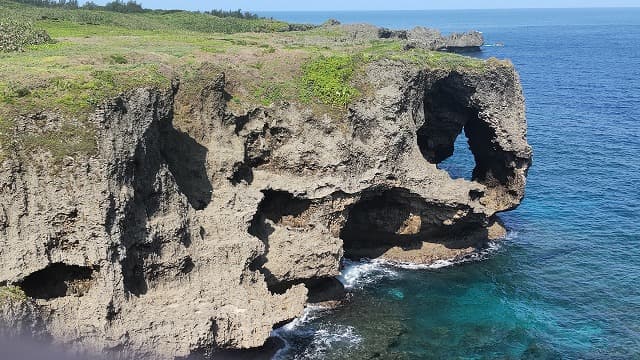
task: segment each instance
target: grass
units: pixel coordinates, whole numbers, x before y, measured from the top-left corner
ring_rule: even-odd
[[[276,102],[284,100],[287,89],[286,85],[273,82],[265,82],[256,88],[254,94],[255,98],[259,101],[261,105],[266,106],[270,106]]]
[[[313,98],[327,105],[343,107],[350,103],[350,102],[361,93],[350,83],[358,66],[358,60],[355,56],[347,55],[334,55],[329,57],[321,56],[304,65],[301,81],[300,97],[303,102],[310,102]]]
[[[189,123],[191,115],[189,105],[197,102],[203,88],[221,71],[227,75],[231,109],[240,113],[256,106],[267,106],[284,101],[303,104],[315,111],[335,113],[344,110],[349,103],[369,92],[362,85],[362,75],[368,63],[383,59],[402,61],[414,66],[484,72],[487,62],[453,54],[426,51],[418,49],[404,50],[401,41],[387,40],[357,43],[339,40],[346,35],[337,29],[317,28],[305,31],[287,31],[290,25],[278,21],[259,19],[218,18],[211,15],[183,12],[124,14],[100,11],[42,8],[0,0],[0,15],[30,21],[35,30],[45,30],[56,42],[25,46],[22,52],[0,52],[0,161],[15,155],[28,156],[39,151],[48,151],[57,162],[67,156],[86,156],[95,154],[96,131],[88,118],[99,104],[129,90],[141,87],[169,88],[172,78],[181,78],[180,99],[176,105],[176,123]],[[52,126],[45,126],[29,116],[41,112],[54,114],[60,119]],[[15,126],[26,121],[27,125]]]
[[[21,302],[26,301],[27,297],[23,291],[19,287],[15,286],[2,286],[0,289],[0,305],[7,302]]]
[[[60,21],[66,21],[80,25],[112,27],[114,31],[139,30],[168,32],[173,31],[190,31],[208,33],[268,32],[289,31],[289,25],[285,22],[267,19],[243,19],[235,17],[219,17],[207,14],[186,11],[172,12],[162,12],[158,11],[137,13],[124,13],[96,10],[52,8],[39,7],[2,0],[0,5],[6,18],[21,19],[30,19]]]

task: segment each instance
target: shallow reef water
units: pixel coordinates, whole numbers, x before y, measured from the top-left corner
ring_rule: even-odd
[[[439,28],[445,32],[475,29],[482,31],[489,46],[473,56],[510,58],[520,73],[527,102],[529,141],[534,149],[534,164],[530,171],[526,199],[517,210],[500,215],[510,231],[509,238],[484,253],[461,263],[443,263],[429,268],[372,261],[346,263],[341,279],[352,294],[346,305],[334,310],[310,308],[305,316],[277,332],[289,345],[276,356],[281,359],[634,359],[640,358],[640,157],[640,9],[579,9],[575,10],[527,10],[315,13],[271,13],[266,15],[291,21],[320,23],[330,17],[346,22],[368,22],[392,28],[404,28],[421,25]],[[473,162],[463,136],[457,142],[456,154],[442,165],[453,177],[470,177]]]

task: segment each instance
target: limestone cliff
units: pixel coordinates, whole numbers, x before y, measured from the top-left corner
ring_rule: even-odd
[[[261,347],[274,327],[300,315],[307,300],[307,287],[339,274],[341,257],[382,256],[395,260],[427,262],[464,255],[502,232],[494,214],[515,208],[522,199],[532,152],[526,140],[524,102],[518,76],[511,65],[492,61],[482,70],[437,70],[384,59],[368,64],[363,75],[369,91],[342,111],[319,113],[298,103],[284,103],[236,114],[228,107],[227,80],[223,74],[202,89],[195,102],[185,102],[177,80],[170,89],[143,88],[125,93],[103,105],[89,119],[96,126],[97,155],[64,159],[57,165],[48,153],[4,159],[0,169],[0,285],[18,286],[28,297],[0,307],[11,310],[13,320],[24,312],[24,324],[38,324],[54,341],[82,351],[106,352],[122,357],[174,359],[232,349]],[[436,165],[452,155],[454,139],[464,131],[476,161],[472,181],[453,179]],[[53,113],[37,114],[44,127],[56,127],[59,122]],[[178,124],[174,122],[177,105],[190,122]],[[26,131],[31,121],[16,119],[14,131]]]

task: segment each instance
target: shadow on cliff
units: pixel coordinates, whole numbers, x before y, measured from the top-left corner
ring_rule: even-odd
[[[188,135],[173,128],[170,120],[162,119],[149,127],[138,144],[133,161],[127,163],[126,178],[133,183],[134,197],[126,206],[126,215],[121,226],[124,235],[126,255],[122,263],[125,289],[130,293],[137,296],[144,294],[148,291],[148,283],[162,275],[161,270],[150,259],[156,258],[161,254],[163,242],[174,241],[157,234],[150,234],[147,225],[150,219],[163,213],[179,211],[187,212],[186,206],[180,204],[179,195],[183,193],[191,207],[197,210],[204,209],[211,201],[213,188],[206,171],[207,148],[201,145]],[[186,222],[176,233],[179,241],[187,248],[190,244],[190,236]],[[176,268],[186,274],[194,268],[190,259],[177,259]],[[171,190],[173,179],[178,189],[178,194]],[[114,255],[118,254],[118,250],[114,250]]]
[[[448,249],[463,249],[480,246],[488,236],[488,231],[473,219],[463,224],[446,227],[442,225],[442,219],[450,218],[457,209],[438,204],[429,204],[419,197],[404,189],[396,188],[364,195],[362,200],[353,206],[349,211],[347,221],[340,234],[340,238],[344,241],[345,257],[356,260],[363,258],[377,258],[383,255],[392,248],[399,248],[405,251],[420,250],[424,243],[433,243],[442,245]]]
[[[197,210],[202,210],[210,203],[212,196],[213,189],[206,170],[206,162],[208,149],[197,142],[187,134],[175,129],[169,123],[161,128],[162,143],[161,152],[170,170],[173,175],[180,190],[187,198],[192,207]]]

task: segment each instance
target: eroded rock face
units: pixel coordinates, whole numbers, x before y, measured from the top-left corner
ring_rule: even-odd
[[[6,160],[0,171],[0,283],[21,286],[38,312],[44,329],[55,341],[83,351],[108,352],[140,358],[170,358],[263,346],[273,327],[300,315],[307,300],[307,286],[315,290],[338,274],[342,256],[384,256],[391,259],[428,262],[463,255],[501,232],[494,213],[514,208],[522,200],[531,154],[526,138],[524,103],[517,75],[509,64],[491,63],[485,70],[462,72],[421,69],[390,61],[371,64],[366,71],[373,94],[349,106],[346,116],[320,115],[292,103],[236,114],[229,112],[223,74],[203,89],[197,102],[180,105],[181,117],[190,121],[175,125],[174,103],[182,100],[177,83],[169,92],[141,88],[104,105],[92,118],[98,129],[98,155],[88,159],[66,159],[61,170],[51,171],[51,157],[41,153],[30,161]],[[452,154],[453,141],[464,130],[476,159],[473,181],[453,180],[436,165]]]

